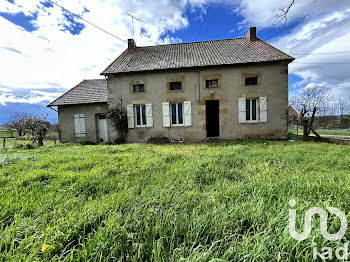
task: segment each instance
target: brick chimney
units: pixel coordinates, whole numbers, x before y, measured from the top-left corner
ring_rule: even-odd
[[[135,42],[134,39],[128,39],[128,50],[132,50],[137,48],[135,47],[137,47]]]
[[[244,37],[250,41],[252,41],[257,40],[256,33],[256,27],[250,27],[248,30],[246,36]]]

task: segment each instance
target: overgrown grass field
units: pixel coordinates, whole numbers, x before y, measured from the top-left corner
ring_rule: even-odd
[[[227,261],[312,261],[312,243],[316,242],[319,247],[326,246],[337,247],[350,238],[347,232],[342,241],[329,242],[321,237],[318,223],[314,223],[312,234],[307,240],[297,241],[291,238],[288,232],[288,200],[295,199],[300,233],[306,209],[314,206],[325,207],[334,206],[348,214],[350,210],[350,147],[320,143],[248,141],[222,144],[180,145],[146,145],[136,144],[112,146],[92,146],[70,145],[49,146],[30,150],[7,149],[0,152],[0,260],[23,261]],[[328,219],[330,233],[338,231],[339,220],[333,216]]]

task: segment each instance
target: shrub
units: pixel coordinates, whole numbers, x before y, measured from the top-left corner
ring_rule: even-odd
[[[83,141],[85,142],[80,142],[81,145],[96,145],[96,143],[91,141]]]
[[[20,149],[27,150],[34,149],[38,146],[36,144],[30,143],[20,143],[22,144],[17,144],[13,147],[16,149]]]
[[[126,139],[128,131],[128,125],[127,110],[123,105],[121,99],[120,102],[116,105],[112,107],[111,106],[108,112],[107,111],[107,116],[111,123],[116,129],[120,137],[124,139],[124,144]]]
[[[120,138],[115,139],[114,144],[116,145],[121,144],[125,144],[126,143],[126,139],[122,137],[118,137]]]
[[[155,144],[163,144],[170,143],[169,138],[167,137],[162,136],[158,136],[156,137],[152,137],[148,139],[148,143]]]

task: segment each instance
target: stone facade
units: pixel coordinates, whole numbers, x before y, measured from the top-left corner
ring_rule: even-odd
[[[288,62],[275,62],[273,63],[263,63],[254,65],[222,67],[197,70],[160,71],[149,73],[133,73],[113,76],[109,75],[107,82],[109,105],[115,105],[121,98],[124,105],[134,105],[152,104],[152,112],[153,122],[152,127],[134,127],[129,129],[127,142],[146,142],[151,137],[161,136],[170,137],[173,133],[184,137],[185,141],[201,141],[207,139],[206,114],[206,100],[219,100],[219,138],[226,139],[247,139],[251,138],[274,139],[286,139],[288,130]],[[176,126],[164,127],[162,103],[167,102],[171,103],[191,101],[191,126]],[[266,96],[267,116],[267,122],[260,121],[260,107],[257,111],[259,120],[253,122],[240,123],[238,102],[240,98],[261,98]],[[245,77],[254,76],[258,77],[257,85],[245,86]],[[168,90],[170,81],[182,82],[182,90]],[[218,79],[218,88],[206,88],[206,80]],[[132,86],[138,83],[144,83],[144,92],[133,92]],[[113,141],[117,136],[117,132],[112,130],[109,137]]]

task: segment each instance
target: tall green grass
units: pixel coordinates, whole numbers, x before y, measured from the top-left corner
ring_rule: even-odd
[[[44,147],[32,150],[6,150],[0,153],[0,260],[27,261],[246,261],[312,261],[311,247],[313,240],[320,245],[340,246],[340,242],[329,243],[322,238],[316,223],[309,239],[302,241],[293,240],[288,234],[288,200],[292,198],[297,201],[298,223],[302,222],[305,209],[315,206],[334,206],[348,213],[350,209],[350,150],[348,146],[339,146],[320,143],[252,141],[222,144],[182,145],[166,145],[160,146],[135,144],[115,146],[92,146],[64,145]],[[336,231],[340,221],[332,217],[329,221],[332,230]],[[348,232],[344,237],[350,239]]]

